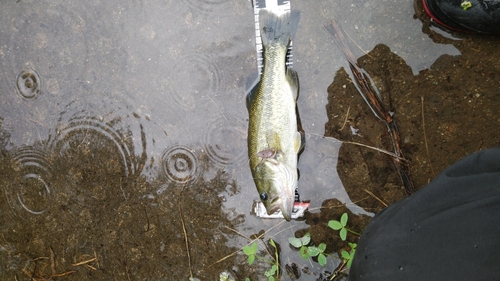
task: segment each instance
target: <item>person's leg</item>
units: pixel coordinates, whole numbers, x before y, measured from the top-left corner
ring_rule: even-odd
[[[500,34],[500,0],[422,0],[425,9],[428,15],[437,23],[449,29],[460,31],[464,31],[493,34]]]
[[[380,212],[372,219],[360,238],[349,275],[349,280],[354,281],[365,280],[376,281],[407,280],[500,280],[500,147],[481,151],[465,158],[446,169],[428,185],[406,199],[392,205]]]

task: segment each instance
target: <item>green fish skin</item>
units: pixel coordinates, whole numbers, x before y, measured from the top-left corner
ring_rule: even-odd
[[[299,85],[297,73],[285,65],[287,50],[298,23],[298,18],[294,19],[289,11],[278,14],[262,9],[259,14],[260,31],[263,45],[263,53],[264,65],[261,80],[249,94],[247,102],[249,113],[248,149],[252,175],[260,197],[269,215],[280,209],[287,222],[291,219],[295,194],[298,178],[297,166],[298,154],[301,148],[301,136],[298,132],[297,126],[296,103]]]

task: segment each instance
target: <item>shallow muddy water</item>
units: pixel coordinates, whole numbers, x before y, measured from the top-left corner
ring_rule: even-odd
[[[256,218],[251,211],[258,196],[249,170],[246,143],[247,117],[245,94],[257,76],[253,9],[250,1],[230,0],[139,1],[53,1],[15,0],[0,3],[0,278],[4,280],[184,280],[194,277],[204,280],[218,280],[220,272],[227,271],[237,280],[267,280],[263,273],[271,267],[261,260],[249,266],[241,249],[259,234],[259,255],[271,259],[264,246],[271,237],[279,246],[283,280],[323,280],[341,264],[336,254],[347,246],[326,223],[348,211],[350,227],[361,232],[371,216],[386,205],[406,196],[389,157],[376,151],[340,142],[351,141],[388,149],[387,134],[362,101],[346,72],[347,62],[323,26],[334,18],[350,37],[350,46],[379,89],[388,110],[394,111],[400,130],[405,156],[411,161],[413,179],[418,190],[451,163],[475,151],[499,144],[500,40],[496,37],[448,33],[431,25],[420,4],[412,1],[294,1],[291,6],[302,15],[293,45],[294,65],[300,80],[298,107],[307,144],[299,159],[299,189],[301,200],[310,200],[311,206],[304,218],[288,223],[283,220]],[[327,265],[322,267],[315,261],[306,261],[288,244],[288,237],[301,236],[310,231],[313,243],[327,242]],[[353,136],[350,126],[360,131]]]

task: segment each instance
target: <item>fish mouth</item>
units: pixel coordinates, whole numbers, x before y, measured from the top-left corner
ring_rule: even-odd
[[[278,197],[274,199],[273,198],[272,202],[267,209],[267,214],[269,215],[273,214],[279,210],[281,210],[281,212],[286,221],[290,221],[293,209],[293,207],[294,197],[286,198],[285,200],[282,198]]]

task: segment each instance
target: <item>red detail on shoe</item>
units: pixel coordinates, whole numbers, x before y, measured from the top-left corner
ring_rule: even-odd
[[[465,32],[466,31],[453,27],[452,27],[444,23],[434,16],[431,11],[428,7],[426,3],[426,0],[422,0],[423,5],[426,12],[431,18],[432,19],[437,23],[442,26],[451,30],[463,32]]]

